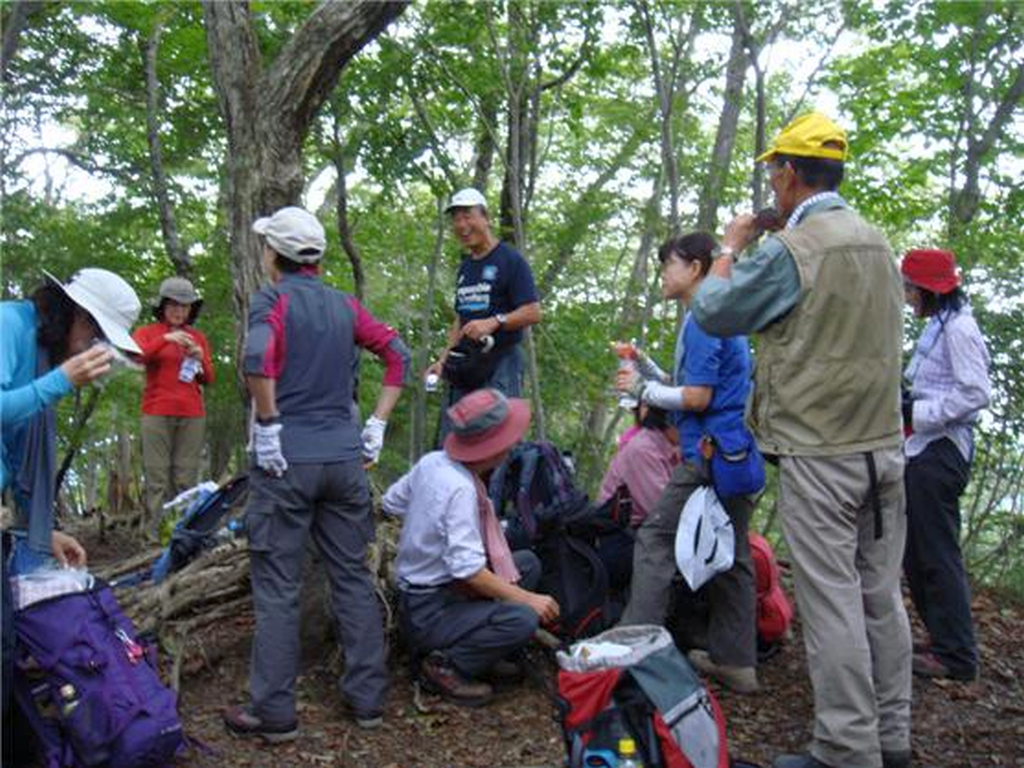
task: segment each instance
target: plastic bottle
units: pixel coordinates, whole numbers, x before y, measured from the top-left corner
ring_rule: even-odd
[[[189,356],[185,356],[180,364],[179,373],[179,381],[186,383],[191,383],[202,369],[202,364],[200,360]]]
[[[630,343],[623,343],[619,342],[614,345],[615,351],[619,359],[618,371],[637,371],[636,352],[634,344]],[[638,400],[631,394],[627,392],[619,392],[618,399],[618,403],[621,408],[632,411],[639,405]]]
[[[440,385],[440,378],[438,374],[432,372],[426,374],[424,380],[424,390],[429,393],[438,392]]]
[[[633,739],[628,737],[624,737],[619,739],[618,748],[618,768],[643,768],[643,765],[637,753],[636,745]]]

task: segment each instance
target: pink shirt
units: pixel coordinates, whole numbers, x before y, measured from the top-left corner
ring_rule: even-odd
[[[621,485],[626,485],[633,502],[630,524],[634,527],[638,527],[659,498],[679,460],[678,448],[660,430],[643,428],[625,444],[614,457],[603,479],[599,494],[598,503],[602,503],[612,496]]]

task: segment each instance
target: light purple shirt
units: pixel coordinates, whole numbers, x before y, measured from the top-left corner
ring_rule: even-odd
[[[979,328],[968,305],[957,311],[947,311],[931,317],[920,338],[906,373],[914,402],[912,423],[913,433],[906,439],[905,452],[909,458],[919,455],[931,443],[943,438],[951,439],[967,462],[973,457],[972,429],[981,411],[989,405],[991,389],[989,374],[990,357]]]
[[[439,586],[472,576],[488,565],[480,525],[480,515],[476,489],[471,473],[461,463],[454,461],[443,451],[434,451],[422,457],[413,468],[390,487],[382,499],[384,512],[404,518],[397,554],[397,575],[400,587],[405,589]]]
[[[667,438],[661,430],[644,428],[623,446],[613,458],[601,484],[598,503],[602,503],[611,497],[621,485],[626,485],[633,503],[630,524],[634,527],[639,525],[660,497],[679,458],[677,447]]]

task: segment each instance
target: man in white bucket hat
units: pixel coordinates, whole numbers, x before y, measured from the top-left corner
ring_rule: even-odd
[[[24,574],[50,563],[51,556],[62,564],[83,565],[87,555],[79,543],[70,536],[53,530],[54,487],[56,443],[55,403],[70,392],[107,374],[116,356],[115,348],[131,353],[139,352],[129,333],[142,307],[135,292],[120,276],[103,269],[89,268],[78,271],[66,284],[46,273],[47,281],[27,300],[0,302],[0,489],[11,490],[17,516],[15,525],[3,534],[2,574],[4,711],[7,707],[14,636],[8,571]],[[13,546],[15,555],[8,564],[7,550]]]

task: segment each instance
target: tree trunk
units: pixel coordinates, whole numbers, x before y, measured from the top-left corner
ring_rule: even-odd
[[[0,51],[0,79],[6,84],[10,82],[10,63],[16,54],[20,41],[20,35],[29,17],[38,11],[44,6],[44,2],[23,0],[13,2],[8,5],[10,9],[3,19],[3,30],[2,51]]]
[[[952,189],[950,195],[951,231],[970,223],[977,213],[981,198],[979,183],[981,164],[984,157],[989,153],[1024,96],[1024,62],[1017,67],[1014,79],[999,102],[992,117],[981,136],[976,136],[972,131],[968,136],[968,144],[967,155],[963,172],[964,184],[960,189]],[[964,106],[964,110],[973,111],[973,105],[969,100]]]
[[[447,222],[444,210],[445,197],[442,193],[437,196],[436,235],[434,246],[427,268],[427,284],[420,320],[419,344],[416,351],[416,365],[414,370],[418,373],[426,369],[431,345],[431,322],[437,287],[437,274],[442,252]],[[414,386],[414,399],[411,464],[416,462],[427,450],[427,392],[417,379]]]
[[[697,229],[713,233],[717,226],[717,215],[735,144],[746,71],[748,65],[741,24],[734,14],[734,26],[730,53],[726,73],[722,107],[709,166],[699,204]]]
[[[207,0],[203,3],[209,61],[228,138],[228,212],[237,320],[236,359],[241,359],[242,340],[247,323],[249,297],[264,279],[257,238],[250,228],[254,219],[286,205],[298,203],[302,188],[301,146],[313,119],[336,85],[343,66],[405,9],[407,2],[371,2],[367,0],[325,3],[317,7],[286,43],[272,64],[264,69],[247,3]]]
[[[347,173],[343,146],[340,139],[337,119],[334,126],[334,141],[332,159],[337,177],[335,186],[336,198],[336,219],[340,242],[348,258],[352,268],[355,295],[360,302],[364,302],[365,290],[365,276],[362,264],[362,257],[353,237],[348,215],[347,184]]]
[[[147,124],[147,140],[152,178],[151,191],[158,208],[162,234],[168,255],[177,275],[187,277],[191,275],[191,260],[180,240],[163,163],[163,156],[160,135],[160,87],[157,69],[160,41],[163,31],[164,15],[159,13],[144,49],[147,104],[146,114]]]

